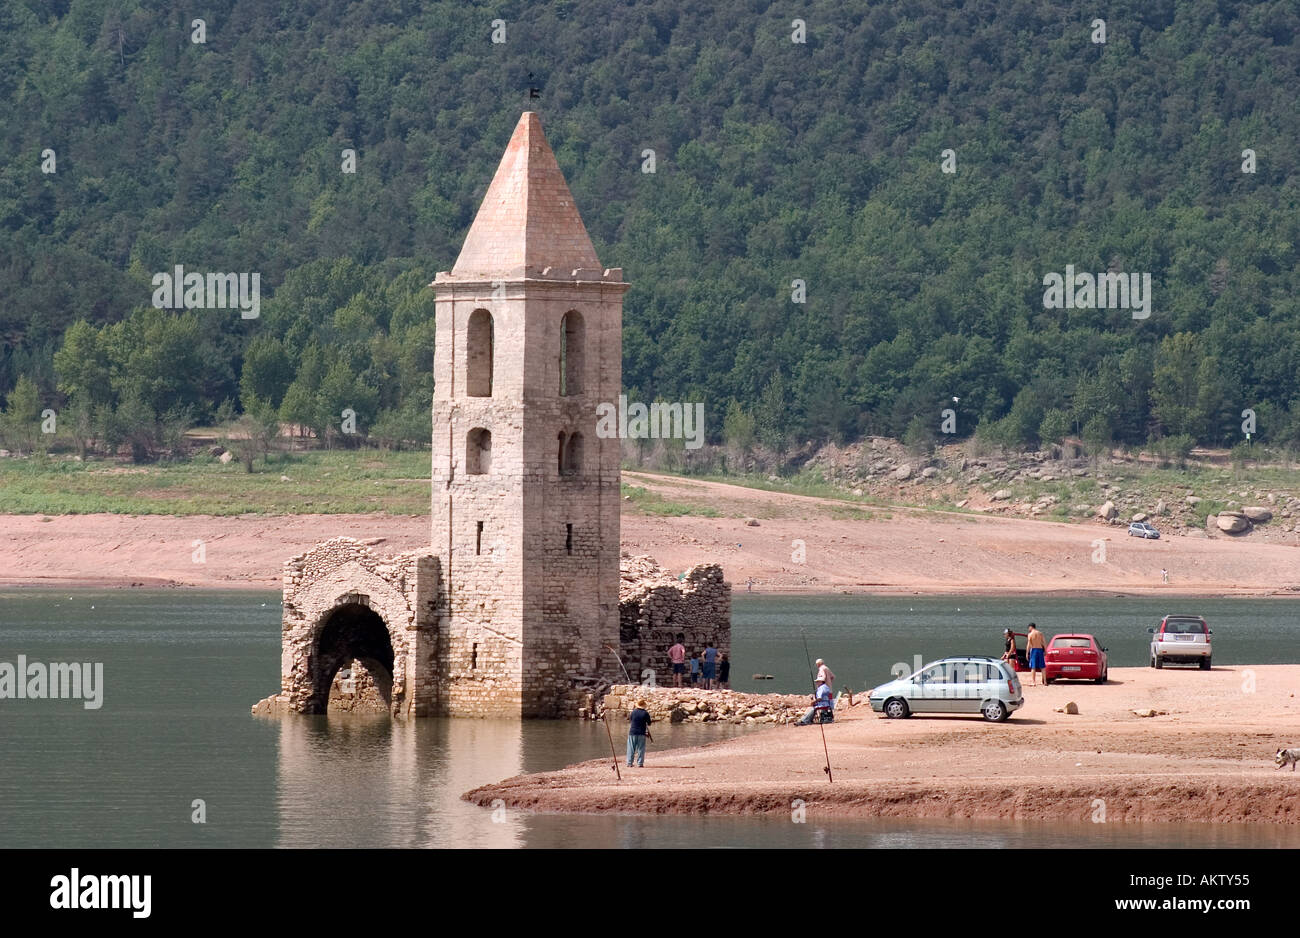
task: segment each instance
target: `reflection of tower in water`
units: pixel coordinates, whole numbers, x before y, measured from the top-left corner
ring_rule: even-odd
[[[396,721],[385,715],[303,717],[279,720],[278,798],[280,847],[514,847],[522,845],[521,817],[510,810],[493,821],[494,812],[463,801],[460,796],[474,787],[520,774],[523,770],[522,725],[515,721],[478,721],[437,718],[415,721]]]

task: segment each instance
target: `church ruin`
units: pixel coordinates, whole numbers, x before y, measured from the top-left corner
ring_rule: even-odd
[[[357,694],[356,683],[394,715],[561,716],[573,712],[575,695],[622,679],[620,616],[620,441],[594,433],[596,406],[621,394],[622,269],[602,267],[535,112],[525,112],[519,120],[452,271],[436,275],[435,387],[432,416],[432,519],[430,547],[383,559],[358,540],[336,537],[287,562],[284,578],[281,692],[253,707],[255,713],[325,713],[332,696]],[[621,632],[636,665],[654,656],[627,622]]]

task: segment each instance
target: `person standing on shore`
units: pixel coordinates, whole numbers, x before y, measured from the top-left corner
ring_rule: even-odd
[[[696,652],[691,654],[690,663],[690,685],[694,688],[697,684],[700,677],[700,653]]]
[[[646,707],[646,701],[643,697],[636,701],[636,708],[629,714],[629,729],[627,745],[627,766],[632,768],[635,757],[638,767],[644,767],[644,762],[647,738],[653,740],[648,730],[652,719]]]
[[[1045,658],[1046,642],[1044,634],[1039,630],[1035,623],[1030,622],[1028,629],[1027,646],[1029,668],[1032,674],[1032,684],[1037,686],[1039,673],[1045,669]]]
[[[723,652],[719,664],[719,670],[718,674],[719,680],[719,687],[722,689],[729,689],[729,682],[730,664],[728,655]]]
[[[833,687],[833,683],[835,676],[826,664],[823,659],[819,658],[816,662],[817,671],[815,681],[825,683],[829,692]]]
[[[669,649],[668,656],[672,667],[674,687],[682,687],[682,678],[685,672],[686,649],[683,644],[684,635],[679,632],[676,636],[676,643]]]
[[[717,650],[713,645],[711,641],[707,641],[703,655],[702,670],[703,686],[705,690],[709,690],[713,688],[713,683],[716,671],[716,666]]]

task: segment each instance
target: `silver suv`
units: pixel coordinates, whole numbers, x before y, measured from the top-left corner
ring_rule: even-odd
[[[1198,663],[1202,670],[1209,670],[1211,666],[1211,631],[1204,617],[1169,615],[1163,618],[1158,628],[1148,629],[1153,635],[1150,646],[1150,665],[1154,668],[1163,668],[1165,663]]]
[[[923,667],[911,675],[882,685],[869,692],[869,699],[873,710],[895,719],[908,717],[913,713],[978,713],[991,722],[1004,722],[1013,711],[1023,706],[1023,693],[1017,674],[1007,662],[985,656],[957,656],[944,658]]]

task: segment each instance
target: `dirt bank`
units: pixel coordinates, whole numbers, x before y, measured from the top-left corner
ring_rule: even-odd
[[[796,799],[804,800],[808,816],[905,817],[1087,821],[1300,823],[1300,772],[1276,771],[1271,758],[1278,747],[1300,746],[1300,664],[1197,669],[1113,669],[1108,686],[1076,684],[1026,688],[1026,706],[1004,725],[963,716],[914,717],[899,721],[883,719],[863,704],[840,714],[825,734],[835,781],[828,783],[823,768],[822,739],[817,727],[779,727],[700,747],[649,753],[645,769],[623,769],[623,781],[615,782],[609,760],[587,762],[554,772],[516,777],[466,793],[466,800],[485,806],[500,797],[509,806],[544,812],[789,814]],[[1054,712],[1069,700],[1078,703],[1078,716]],[[1143,719],[1132,711],[1149,707],[1167,714]]]
[[[621,525],[624,550],[652,555],[665,568],[679,571],[697,563],[719,562],[738,593],[752,583],[758,592],[1058,593],[1293,594],[1300,590],[1300,552],[1295,545],[1228,538],[1172,537],[1153,542],[1127,537],[1125,527],[1091,523],[1075,524],[903,509],[864,509],[841,501],[769,492],[725,484],[625,472],[625,480],[678,503],[718,512],[721,517],[645,515],[627,502]],[[410,549],[429,543],[428,518],[374,514],[211,517],[95,515],[60,516],[0,515],[0,585],[186,586],[190,587],[279,589],[282,562],[313,544],[340,535],[377,540],[382,554]],[[1162,583],[1161,568],[1169,570],[1169,584]]]

